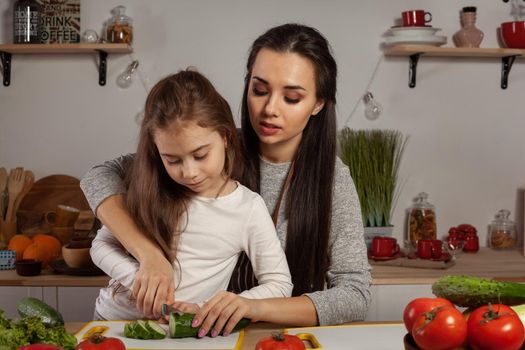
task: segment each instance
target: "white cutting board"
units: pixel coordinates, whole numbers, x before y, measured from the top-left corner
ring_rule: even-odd
[[[105,326],[109,328],[103,335],[107,337],[115,337],[121,339],[128,350],[135,349],[183,349],[187,350],[194,349],[203,349],[236,350],[241,348],[244,336],[244,331],[236,332],[226,337],[218,336],[214,338],[208,337],[204,337],[199,339],[195,338],[185,338],[173,339],[168,337],[160,340],[145,340],[126,338],[124,335],[124,325],[130,321],[94,321],[88,323],[80,330],[75,335],[80,343],[82,340],[83,335],[93,327],[98,326]],[[159,325],[166,330],[168,325]]]
[[[405,349],[403,339],[407,332],[403,324],[352,324],[354,325],[330,326],[313,327],[301,328],[292,328],[284,330],[289,334],[301,334],[299,333],[313,334],[320,344],[322,350],[401,350]]]

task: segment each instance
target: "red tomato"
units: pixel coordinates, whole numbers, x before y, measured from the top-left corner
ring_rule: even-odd
[[[437,307],[444,306],[448,306],[453,307],[453,304],[449,300],[442,298],[418,298],[411,301],[405,308],[403,315],[403,320],[406,328],[409,333],[411,333],[414,323],[416,319],[421,313],[428,312]]]
[[[462,345],[465,341],[467,337],[467,322],[461,312],[454,307],[446,306],[440,306],[429,312],[422,313],[417,317],[412,330],[412,335],[416,343],[421,349],[428,350],[447,350],[454,349]]]
[[[525,329],[519,317],[513,309],[506,305],[500,304],[489,305],[478,307],[473,311],[468,320],[468,343],[473,347],[480,350],[490,349],[507,350],[515,350],[520,349],[524,342],[525,338]]]
[[[289,335],[281,333],[276,333],[271,336],[267,337],[261,339],[257,342],[255,350],[301,350],[306,349],[305,345],[297,336],[293,335]]]
[[[86,340],[83,341],[78,344],[75,350],[125,350],[126,348],[124,344],[120,339],[111,337],[104,337],[99,333],[95,333]]]

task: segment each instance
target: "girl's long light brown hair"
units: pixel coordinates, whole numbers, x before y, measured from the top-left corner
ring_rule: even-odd
[[[226,139],[227,147],[224,168],[224,174],[230,177],[238,150],[238,138],[231,110],[227,102],[216,90],[208,79],[196,71],[185,70],[169,76],[158,82],[149,93],[145,105],[145,114],[141,127],[138,145],[131,171],[127,174],[126,183],[128,189],[127,196],[127,205],[139,228],[161,247],[166,257],[172,262],[175,258],[172,248],[176,234],[180,234],[184,229],[183,215],[186,214],[187,204],[193,193],[189,189],[175,182],[166,171],[154,141],[154,132],[168,129],[173,123],[191,121],[202,127],[213,129]]]

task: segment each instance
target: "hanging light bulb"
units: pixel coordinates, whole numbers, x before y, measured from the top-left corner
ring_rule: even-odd
[[[363,100],[365,104],[365,115],[367,119],[372,120],[376,120],[381,114],[383,110],[381,104],[376,101],[373,96],[371,92],[367,91],[363,97]]]
[[[132,84],[133,80],[132,76],[139,64],[139,62],[140,61],[136,60],[131,63],[130,64],[124,72],[117,77],[117,81],[116,81],[118,86],[124,89],[128,88]]]

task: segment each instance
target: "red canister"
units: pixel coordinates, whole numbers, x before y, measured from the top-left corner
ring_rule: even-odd
[[[478,251],[479,249],[479,240],[478,236],[474,233],[468,232],[466,235],[463,250],[465,252],[469,252],[474,253]]]

